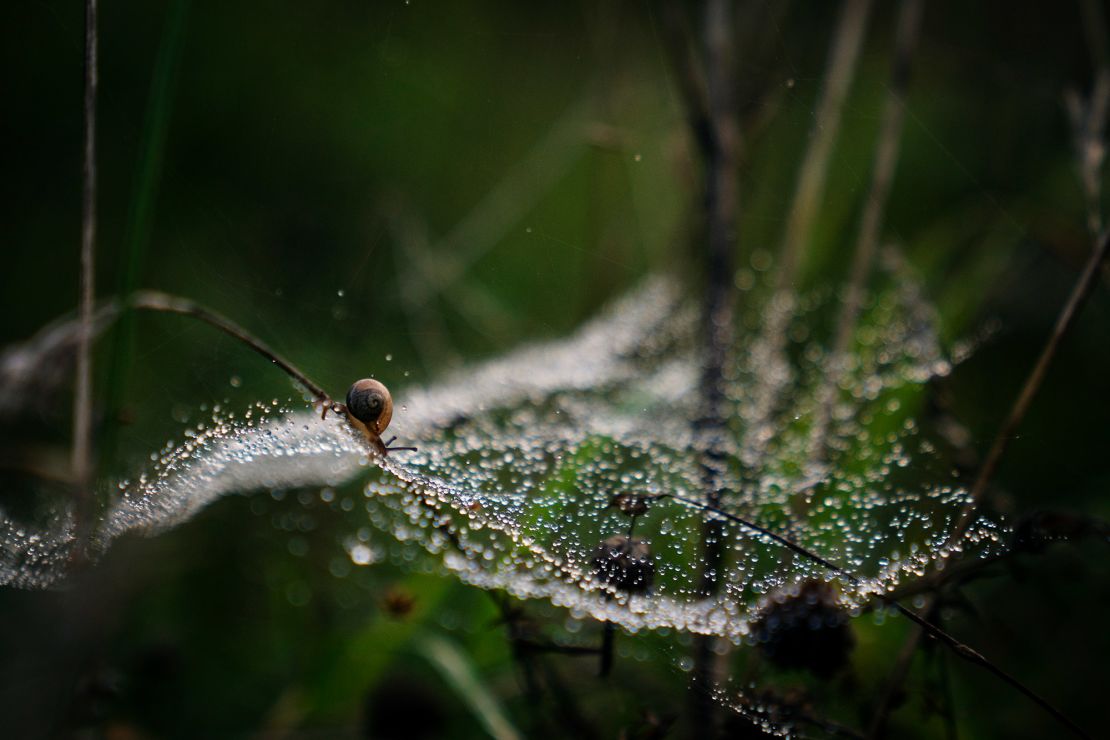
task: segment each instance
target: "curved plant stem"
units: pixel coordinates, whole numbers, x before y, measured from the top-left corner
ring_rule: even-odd
[[[134,309],[183,315],[200,320],[239,340],[276,365],[311,393],[319,403],[330,404],[332,399],[323,389],[298,368],[259,339],[252,335],[245,329],[219,314],[209,310],[194,301],[154,291],[139,291],[129,300],[129,305]]]
[[[1072,328],[1095,283],[1102,265],[1106,259],[1110,235],[1110,231],[1101,234],[1096,240],[1091,254],[1061,313],[1040,355],[994,440],[970,492],[970,500],[964,509],[950,540],[960,536],[972,522],[985,495],[988,485],[994,474],[1009,443],[1014,437],[1042,383],[1062,341]]]

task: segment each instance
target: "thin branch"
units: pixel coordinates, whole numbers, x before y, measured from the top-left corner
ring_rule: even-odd
[[[1086,738],[1087,734],[1062,713],[1033,690],[973,649],[931,622],[882,592],[876,592],[874,596],[896,610],[913,622],[923,631],[944,644],[957,655],[971,663],[981,666],[1029,698],[1078,736]],[[812,551],[773,531],[726,511],[680,495],[670,494],[669,498],[685,505],[696,508],[740,525],[781,545],[793,552],[822,566],[856,587],[865,586],[861,578]]]
[[[135,293],[130,302],[130,306],[135,309],[184,315],[203,321],[246,344],[276,365],[311,393],[318,402],[327,404],[331,402],[330,396],[298,368],[245,329],[219,314],[209,310],[191,300],[153,291],[140,291]]]
[[[604,678],[610,674],[613,664],[615,636],[616,632],[614,624],[610,621],[605,621],[602,626],[602,643],[600,649],[600,655],[599,676]]]
[[[94,265],[96,225],[96,105],[98,77],[97,18],[97,0],[86,0],[85,13],[84,110],[84,135],[80,307],[80,329],[78,342],[73,437],[72,466],[82,504],[83,518],[92,518],[94,505],[91,488],[91,421],[92,417],[91,380],[91,348],[93,329]]]
[[[1110,231],[1101,235],[1050,336],[1036,364],[1028,377],[1009,414],[999,431],[970,491],[969,497],[948,540],[949,545],[954,544],[968,529],[976,517],[988,486],[1010,441],[1014,436],[1041,385],[1061,341],[1071,329],[1077,316],[1088,296],[1106,257]],[[871,737],[880,737],[892,707],[892,703],[908,673],[908,658],[898,662],[887,678],[872,727]],[[914,629],[907,637],[900,655],[911,654],[920,642],[922,631]],[[929,595],[922,610],[929,610],[935,602],[935,595]]]
[[[1073,288],[1038,359],[1022,387],[994,440],[970,490],[969,497],[948,539],[949,546],[957,542],[975,520],[990,483],[1010,442],[1014,438],[1054,359],[1061,342],[1071,330],[1096,281],[1106,259],[1110,233],[1105,231],[1095,237],[1091,254],[1077,282]],[[1080,175],[1088,205],[1088,226],[1092,228],[1101,225],[1102,219],[1098,207],[1103,157],[1105,122],[1108,112],[1109,77],[1106,68],[1098,71],[1091,102],[1087,106],[1075,101],[1071,106]],[[869,736],[878,737],[882,733],[892,707],[892,703],[907,675],[909,658],[895,665],[885,684]],[[900,655],[912,654],[920,642],[922,631],[914,629],[906,638]],[[927,612],[937,602],[935,593],[927,597],[923,609]],[[1097,60],[1102,51],[1094,50],[1093,55]]]
[[[695,431],[702,449],[702,474],[706,500],[712,505],[720,504],[720,472],[723,460],[722,441],[725,426],[721,408],[724,396],[723,373],[731,338],[733,298],[731,283],[737,200],[737,160],[738,132],[734,98],[733,66],[734,62],[732,10],[729,0],[706,0],[704,21],[705,63],[701,65],[679,2],[671,1],[664,6],[665,39],[692,135],[702,155],[704,170],[704,208],[707,243],[705,266],[706,280],[702,316],[704,358],[700,382],[701,410]],[[709,684],[715,655],[712,637],[700,637],[695,641],[690,713],[696,735],[710,734],[716,722],[717,704],[696,689],[703,681]],[[700,589],[706,596],[716,592],[722,554],[720,522],[707,521],[702,534],[704,557]]]
[[[1014,437],[1042,383],[1062,341],[1072,329],[1076,319],[1089,296],[1107,254],[1110,232],[1104,232],[1097,239],[1091,254],[1060,315],[1048,340],[1030,374],[1026,380],[1011,410],[995,438],[969,494],[970,499],[948,541],[952,542],[962,535],[975,518],[988,486],[1010,442]]]
[[[713,145],[705,151],[705,204],[707,231],[706,285],[702,316],[702,330],[705,353],[700,384],[702,411],[696,429],[704,445],[703,476],[707,503],[720,506],[725,423],[722,407],[724,399],[724,369],[732,339],[733,292],[731,279],[736,222],[737,190],[736,156],[738,135],[733,96],[733,64],[731,4],[728,0],[708,0],[706,5],[705,34],[707,51],[706,74]],[[716,527],[707,527],[704,535],[706,550],[701,591],[707,595],[715,593],[722,552]]]
[[[881,234],[884,213],[891,189],[898,157],[905,113],[905,98],[911,62],[918,36],[923,3],[919,0],[905,0],[900,7],[889,91],[885,103],[869,191],[866,198],[845,293],[838,320],[834,342],[824,383],[818,394],[818,410],[810,440],[810,459],[817,462],[824,458],[826,438],[832,411],[844,371],[850,345],[862,306],[864,287],[869,276]]]

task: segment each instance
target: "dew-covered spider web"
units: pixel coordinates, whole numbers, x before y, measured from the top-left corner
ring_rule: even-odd
[[[342,418],[262,404],[238,414],[216,407],[212,419],[152,456],[153,467],[132,480],[113,484],[114,503],[92,533],[92,550],[103,553],[114,539],[130,530],[150,534],[178,524],[227,493],[338,485],[359,475],[366,478],[361,501],[343,500],[343,509],[405,543],[415,543],[467,583],[569,608],[575,616],[609,620],[631,631],[667,627],[743,641],[770,594],[814,579],[833,580],[843,606],[853,609],[956,553],[980,556],[1000,549],[1003,531],[983,517],[952,542],[950,536],[966,498],[936,441],[915,423],[928,381],[951,368],[938,343],[933,313],[911,281],[900,279],[868,301],[850,357],[834,359],[808,334],[829,302],[820,296],[767,302],[742,323],[734,359],[726,371],[725,436],[715,442],[725,462],[718,471],[722,509],[790,539],[858,576],[846,580],[739,523],[722,520],[724,555],[717,594],[706,598],[701,589],[704,522],[719,516],[689,503],[705,500],[705,442],[693,430],[701,412],[698,308],[672,281],[656,277],[616,302],[568,338],[528,346],[425,387],[395,389],[394,433],[420,450],[377,458]],[[3,519],[0,582],[25,587],[45,587],[66,575],[77,535],[74,512],[62,509],[44,529]],[[633,584],[597,561],[603,541],[630,533],[651,573]],[[621,493],[643,505],[634,519],[613,501]],[[369,557],[353,535],[349,554],[356,563]],[[760,327],[785,326],[782,335],[770,336]],[[767,318],[773,311],[785,311],[778,323]],[[832,376],[838,391],[822,392]],[[818,439],[817,419],[828,419]]]

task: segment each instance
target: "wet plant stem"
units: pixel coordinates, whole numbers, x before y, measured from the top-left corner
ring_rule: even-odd
[[[77,487],[79,499],[79,527],[90,529],[95,510],[91,479],[92,371],[91,349],[93,329],[93,316],[96,220],[96,107],[98,80],[97,0],[86,0],[85,9],[84,88],[84,130],[80,298],[80,327],[77,352],[72,461],[73,474]]]
[[[614,647],[616,630],[614,624],[610,621],[603,622],[602,635],[602,642],[600,652],[600,658],[599,677],[606,677],[610,674],[613,663]]]
[[[994,440],[970,491],[969,500],[962,512],[960,519],[949,540],[951,542],[962,534],[973,521],[984,498],[989,484],[1010,442],[1015,436],[1046,376],[1062,341],[1070,332],[1097,279],[1100,270],[1107,257],[1110,230],[1096,237],[1091,254],[1077,282],[1073,288],[1042,351]]]
[[[718,507],[721,499],[720,473],[724,464],[723,439],[726,429],[721,407],[724,399],[723,374],[732,332],[733,293],[731,281],[737,199],[737,161],[738,131],[734,98],[733,64],[734,60],[732,10],[730,0],[705,0],[703,30],[705,50],[704,64],[700,62],[681,5],[675,0],[664,5],[665,37],[692,137],[700,153],[704,170],[705,280],[702,313],[703,362],[699,385],[701,411],[694,430],[702,457],[702,476],[706,503]],[[712,636],[699,636],[695,641],[689,712],[694,737],[712,734],[719,709],[706,689],[713,683],[715,642]],[[721,522],[706,520],[702,533],[703,551],[700,590],[707,597],[716,593],[723,554]]]
[[[702,473],[705,501],[716,508],[721,502],[723,469],[725,465],[724,371],[732,341],[734,297],[732,281],[738,195],[737,168],[738,132],[734,73],[735,57],[732,0],[707,0],[704,7],[703,32],[705,51],[704,76],[706,94],[704,111],[692,117],[705,116],[705,125],[695,126],[694,133],[700,144],[704,170],[704,201],[706,250],[704,298],[702,316],[703,364],[700,382],[701,413],[695,428],[702,452]],[[707,519],[702,530],[703,553],[700,592],[709,598],[719,592],[719,578],[724,560],[723,523]],[[715,682],[716,638],[702,635],[694,644],[694,682],[709,686]],[[691,717],[696,736],[712,732],[717,724],[717,707],[700,692],[691,693]]]
[[[616,628],[613,622],[607,620],[602,623],[602,640],[600,648],[600,654],[599,677],[607,677],[611,672],[614,660]],[[627,534],[627,538],[631,543],[639,515],[631,514]]]

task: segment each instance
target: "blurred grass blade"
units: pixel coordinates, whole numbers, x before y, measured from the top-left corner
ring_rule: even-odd
[[[183,51],[186,22],[190,0],[176,0],[169,10],[155,64],[144,122],[136,175],[130,201],[118,295],[125,297],[136,291],[142,272],[143,256],[149,243],[173,100]],[[134,314],[125,307],[112,341],[106,403],[107,413],[103,431],[101,461],[110,463],[115,453],[117,426],[114,421],[121,406],[134,347]]]
[[[439,672],[466,703],[492,737],[502,740],[516,740],[522,737],[509,720],[498,702],[481,681],[468,657],[455,643],[435,635],[426,635],[417,641],[420,651]]]

